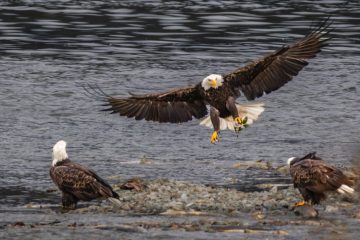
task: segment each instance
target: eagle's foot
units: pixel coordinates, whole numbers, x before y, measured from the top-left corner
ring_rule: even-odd
[[[215,144],[215,142],[219,141],[219,137],[217,131],[214,131],[212,135],[210,140],[212,144]]]
[[[235,132],[238,133],[244,128],[246,128],[250,125],[247,124],[248,119],[246,116],[242,118],[238,117],[234,118],[235,123],[236,123],[234,127]]]
[[[237,118],[234,118],[235,123],[241,125],[242,123],[242,119],[239,117],[235,117]]]
[[[293,205],[296,207],[304,206],[305,205],[305,201],[301,201],[296,203]]]
[[[241,118],[239,117],[234,118],[235,123],[236,123],[243,126],[246,125],[248,119],[246,115],[245,117]]]

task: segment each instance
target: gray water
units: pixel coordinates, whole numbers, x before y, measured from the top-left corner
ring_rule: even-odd
[[[284,164],[287,158],[315,151],[330,162],[343,166],[348,165],[359,140],[360,39],[360,4],[356,1],[274,1],[155,1],[79,1],[25,0],[21,1],[1,1],[0,6],[0,140],[0,174],[1,212],[5,215],[10,207],[17,210],[11,213],[11,219],[40,216],[44,214],[23,210],[23,206],[29,202],[43,204],[59,204],[59,196],[44,192],[53,186],[48,173],[51,162],[52,145],[61,139],[68,141],[68,153],[73,160],[91,167],[103,177],[118,175],[125,179],[135,176],[147,178],[170,178],[200,183],[225,185],[237,179],[242,185],[251,184],[251,178],[264,177],[264,172],[238,170],[231,167],[234,163],[245,160],[269,159],[276,165]],[[86,84],[97,84],[107,93],[125,97],[129,91],[137,93],[155,92],[197,83],[211,73],[227,73],[287,43],[291,43],[306,34],[311,24],[330,15],[334,22],[331,43],[292,81],[280,89],[257,100],[266,103],[266,110],[257,122],[238,136],[231,132],[222,132],[220,144],[210,145],[211,130],[199,126],[196,120],[181,124],[163,124],[134,120],[102,112],[100,103],[85,96],[82,86]],[[142,165],[138,161],[145,157],[156,164]]]

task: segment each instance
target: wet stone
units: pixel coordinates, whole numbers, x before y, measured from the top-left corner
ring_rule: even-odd
[[[73,223],[68,225],[68,227],[70,227],[74,228],[78,225],[77,224],[76,222]]]
[[[317,210],[312,206],[308,205],[306,205],[302,206],[294,207],[294,210],[293,210],[296,215],[299,216],[306,218],[314,218],[318,217],[319,214]]]
[[[155,161],[152,160],[145,157],[144,157],[141,159],[140,160],[139,164],[147,165],[150,164],[155,164]]]
[[[14,227],[24,227],[25,225],[25,223],[20,221],[16,222],[11,225]]]
[[[336,212],[339,211],[339,208],[334,206],[328,205],[326,205],[325,210],[325,212],[330,213]]]
[[[251,215],[257,220],[261,220],[265,219],[266,215],[261,212],[255,212],[255,213]]]
[[[354,213],[353,216],[355,218],[360,219],[360,211],[358,211]]]
[[[287,165],[282,165],[284,166],[280,166],[276,168],[276,171],[281,174],[283,175],[287,175],[287,177],[290,173],[289,172],[289,166]]]
[[[232,166],[233,168],[242,169],[259,169],[268,170],[272,168],[271,162],[263,160],[258,160],[256,161],[244,161],[237,163]]]
[[[134,179],[130,179],[126,182],[119,186],[120,189],[125,190],[130,190],[139,191],[137,192],[143,191],[146,187],[146,185],[142,179],[138,178],[132,178]]]

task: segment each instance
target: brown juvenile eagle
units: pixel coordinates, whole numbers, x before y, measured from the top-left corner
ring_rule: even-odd
[[[105,106],[110,106],[107,110],[138,120],[144,119],[150,121],[177,123],[189,121],[193,118],[199,119],[204,117],[208,114],[207,105],[210,105],[210,115],[203,119],[200,124],[214,129],[213,133],[210,139],[212,144],[219,140],[218,135],[220,130],[231,129],[229,130],[238,131],[250,124],[264,111],[263,104],[259,103],[241,105],[236,103],[236,99],[240,96],[240,90],[248,100],[253,100],[278,89],[289,81],[295,76],[308,64],[307,60],[315,57],[321,48],[325,46],[328,39],[329,29],[330,24],[327,18],[316,28],[310,30],[308,34],[300,40],[290,45],[286,45],[275,51],[228,74],[223,75],[213,74],[209,75],[196,85],[172,90],[160,93],[137,95],[131,94],[131,97],[115,97],[107,95],[99,88],[90,87],[87,91],[100,97],[100,99],[106,102]]]
[[[350,187],[353,183],[342,171],[335,167],[328,164],[320,158],[316,156],[316,152],[312,152],[301,158],[292,157],[287,160],[290,170],[290,174],[293,180],[294,187],[299,189],[304,201],[296,203],[296,206],[301,206],[305,204],[304,200],[313,204],[319,204],[321,200],[326,198],[325,192],[330,191],[335,191],[341,194],[352,194],[355,190]]]
[[[62,192],[62,207],[72,209],[76,208],[77,203],[79,200],[88,201],[99,198],[106,198],[116,205],[120,205],[119,196],[111,187],[108,183],[91,170],[79,164],[73,162],[69,160],[66,150],[66,142],[61,140],[56,143],[53,148],[53,157],[52,166],[50,170],[50,175],[53,181]]]

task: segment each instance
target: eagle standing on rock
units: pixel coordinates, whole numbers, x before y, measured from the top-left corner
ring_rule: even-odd
[[[56,143],[53,148],[53,159],[52,166],[50,170],[50,176],[53,181],[62,192],[62,207],[70,209],[75,209],[78,201],[80,200],[84,201],[88,201],[99,198],[106,198],[116,205],[120,205],[119,196],[106,181],[101,178],[93,171],[79,164],[70,161],[66,152],[66,142],[61,140]]]
[[[333,166],[327,164],[321,158],[317,157],[315,152],[312,152],[301,158],[297,158],[295,157],[289,158],[287,162],[290,168],[290,174],[293,180],[294,187],[298,188],[304,200],[295,204],[295,206],[301,206],[306,203],[303,201],[310,202],[313,204],[318,204],[326,198],[325,192],[330,191],[335,191],[341,194],[354,194],[354,189],[350,187],[353,183],[342,171]]]
[[[98,97],[107,104],[103,106],[111,106],[107,110],[138,120],[144,119],[148,121],[179,123],[189,121],[194,117],[198,119],[205,117],[208,113],[207,105],[210,105],[210,115],[203,119],[200,124],[214,129],[210,139],[212,144],[219,140],[218,133],[222,130],[229,129],[237,132],[248,125],[253,123],[264,110],[263,104],[259,103],[241,105],[236,103],[236,99],[240,96],[240,90],[248,100],[253,100],[278,89],[289,81],[295,76],[308,64],[307,60],[313,58],[326,44],[327,36],[330,32],[328,18],[316,28],[312,30],[304,37],[300,40],[290,45],[286,45],[274,52],[269,54],[258,60],[225,75],[212,74],[208,76],[196,85],[172,90],[160,93],[141,95],[132,95],[126,98],[119,98],[110,96],[106,94],[100,89],[89,85],[90,89],[84,88],[87,92]]]

